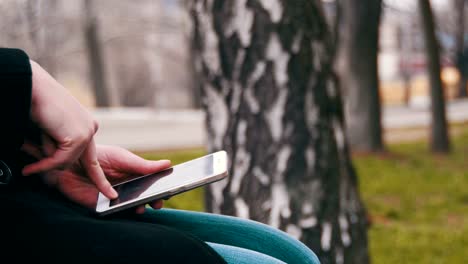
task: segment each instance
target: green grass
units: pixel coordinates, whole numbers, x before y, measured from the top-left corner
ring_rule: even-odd
[[[169,208],[182,209],[186,210],[199,211],[204,211],[203,196],[204,187],[200,187],[193,190],[172,197],[164,202],[164,207]],[[158,160],[159,159],[167,159],[171,160],[172,166],[189,160],[204,155],[205,151],[201,149],[195,149],[191,150],[185,150],[166,152],[162,152],[144,153],[140,155],[148,159]]]
[[[371,215],[372,223],[369,235],[372,263],[465,263],[468,259],[468,134],[466,131],[452,140],[453,152],[449,156],[431,155],[426,144],[422,142],[390,145],[388,155],[374,156],[358,156],[352,157],[360,179],[361,194]]]
[[[447,156],[430,155],[426,142],[393,144],[388,147],[388,153],[382,155],[352,156],[360,181],[360,192],[369,212],[372,223],[369,232],[370,253],[373,264],[390,263],[465,263],[468,259],[468,129],[464,129],[465,132],[452,139],[453,153]],[[172,198],[166,202],[164,207],[203,211],[203,187]],[[168,158],[175,164],[203,155],[203,149],[171,152],[144,154],[144,157],[153,159]]]

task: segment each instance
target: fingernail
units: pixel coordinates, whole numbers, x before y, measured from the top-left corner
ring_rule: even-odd
[[[112,187],[111,186],[111,191],[110,192],[113,199],[117,198],[118,196],[118,194],[116,190]]]
[[[159,160],[159,162],[170,165],[171,163],[171,161],[166,159],[162,159],[164,160]]]

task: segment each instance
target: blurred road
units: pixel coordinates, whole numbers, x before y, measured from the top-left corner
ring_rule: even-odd
[[[135,151],[148,151],[172,149],[191,148],[204,146],[205,134],[203,124],[203,113],[200,111],[189,110],[181,111],[155,111],[151,109],[139,108],[123,108],[121,109],[97,110],[93,112],[100,125],[96,138],[96,143],[117,145]]]
[[[384,130],[384,140],[389,143],[394,142],[410,141],[418,139],[428,139],[430,135],[430,131],[429,130],[431,119],[429,106],[422,104],[424,105],[416,105],[411,107],[397,106],[384,107],[382,114],[382,122]],[[466,122],[468,121],[468,99],[462,100],[454,100],[448,103],[446,107],[447,111],[447,119],[451,124]],[[459,127],[452,127],[449,131],[450,135],[455,135],[462,131]]]
[[[193,110],[159,111],[143,108],[123,108],[121,109],[97,110],[93,113],[100,124],[96,139],[97,143],[118,145],[134,151],[148,151],[174,149],[202,147],[205,145],[205,136],[203,120],[204,116],[202,111]],[[388,106],[383,108],[383,125],[385,132],[385,140],[390,141],[398,141],[415,139],[427,136],[426,128],[430,123],[430,113],[428,108],[423,106],[416,107]],[[468,121],[468,100],[452,101],[447,106],[447,117],[450,122],[461,122]]]
[[[422,127],[427,127],[430,123],[430,109],[426,106],[415,106],[411,107],[399,106],[391,106],[389,107],[384,107],[383,111],[383,120],[382,120],[384,128],[401,128]],[[468,100],[457,100],[451,102],[447,104],[447,119],[451,122],[462,122],[468,120]]]

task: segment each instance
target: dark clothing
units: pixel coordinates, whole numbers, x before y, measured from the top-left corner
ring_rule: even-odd
[[[20,174],[25,159],[18,153],[30,126],[29,115],[31,100],[31,69],[28,56],[20,50],[0,48],[0,118],[1,122],[0,159],[4,165],[11,169],[14,181],[7,184],[0,184],[0,247],[3,260],[8,257],[15,263],[22,263],[27,260],[49,263],[144,263],[148,260],[152,263],[226,263],[223,259],[207,244],[191,235],[163,225],[138,221],[138,216],[128,213],[124,213],[105,218],[99,218],[87,209],[66,199],[59,193],[46,187],[37,175],[25,177]],[[0,165],[0,169],[5,175],[6,169]]]
[[[1,243],[2,258],[11,257],[13,263],[23,263],[32,259],[39,263],[140,263],[202,263],[225,263],[214,250],[203,242],[192,236],[169,227],[162,225],[138,221],[129,216],[120,215],[114,218],[96,218],[88,210],[62,198],[60,194],[45,189],[41,184],[29,180],[29,184],[16,185],[16,187],[8,188],[4,185],[0,187],[0,210],[2,214],[0,221],[2,229]]]
[[[11,174],[8,170],[12,170],[12,174],[17,174],[20,170],[18,162],[19,156],[19,147],[23,144],[24,134],[28,125],[31,100],[31,89],[32,79],[31,66],[27,54],[21,50],[0,48],[0,144],[0,170],[2,170],[0,177],[0,182],[7,181]]]

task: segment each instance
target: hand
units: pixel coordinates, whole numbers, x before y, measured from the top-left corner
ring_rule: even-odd
[[[59,169],[65,169],[79,161],[84,169],[83,175],[88,177],[97,187],[103,194],[112,199],[117,197],[117,193],[105,177],[102,169],[98,161],[94,136],[98,128],[98,124],[87,110],[83,108],[79,102],[60,84],[39,65],[35,62],[31,60],[32,74],[32,88],[31,119],[41,130],[43,134],[43,139],[46,143],[55,145],[55,151],[49,155],[41,158],[37,162],[30,164],[23,169],[23,174],[27,175]]]
[[[169,168],[171,164],[169,160],[164,160],[154,161],[144,159],[133,153],[120,147],[99,145],[97,147],[97,157],[108,180],[115,184],[135,177],[152,173]],[[85,177],[84,169],[80,162],[77,162],[67,169],[63,170],[54,170],[43,172],[42,177],[46,184],[57,189],[64,195],[71,200],[88,208],[94,210],[95,208],[99,191],[89,178]],[[38,147],[31,144],[24,144],[23,151],[37,158],[41,158],[43,152],[54,151]],[[162,207],[162,201],[158,200],[149,204],[154,208],[158,209]],[[144,213],[144,206],[140,206],[135,209],[137,213]]]

